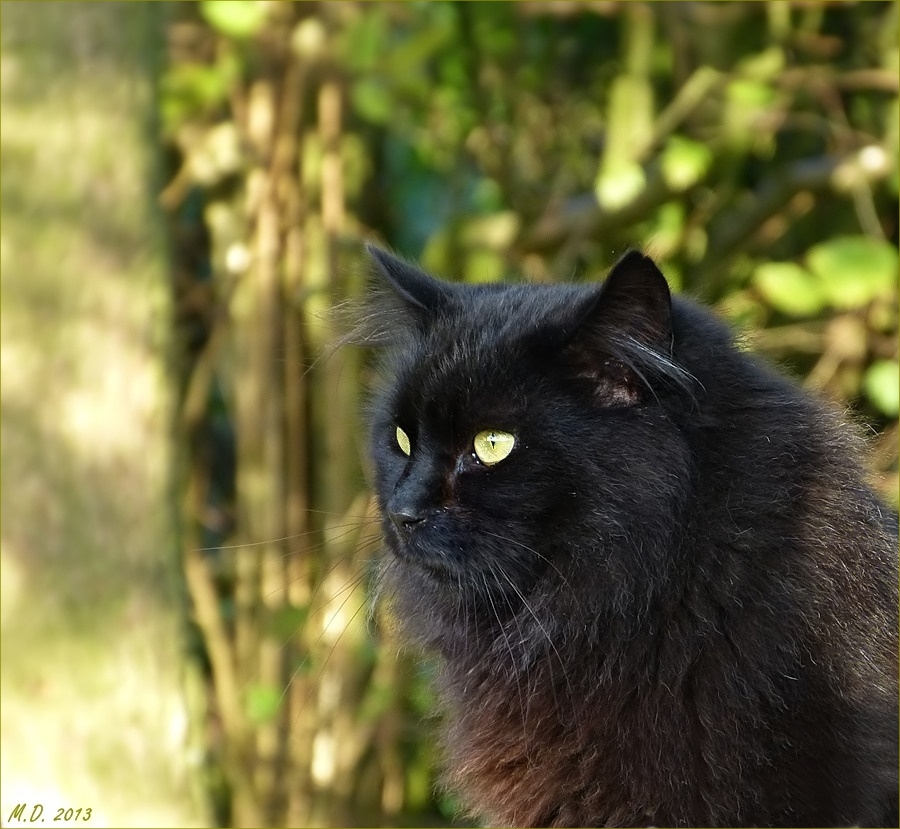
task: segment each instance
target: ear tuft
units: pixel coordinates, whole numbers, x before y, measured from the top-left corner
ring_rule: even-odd
[[[413,264],[367,241],[365,248],[375,265],[379,274],[396,295],[419,316],[424,314],[429,316],[445,308],[449,300],[451,290],[450,286],[434,278]]]

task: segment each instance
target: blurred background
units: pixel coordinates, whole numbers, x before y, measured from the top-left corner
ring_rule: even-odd
[[[366,606],[367,566],[378,550],[378,530],[366,480],[364,407],[371,355],[331,348],[339,333],[329,312],[365,287],[361,241],[377,239],[451,280],[597,280],[624,251],[639,246],[656,256],[673,289],[709,302],[761,354],[847,411],[868,440],[871,481],[896,509],[898,497],[898,4],[894,2],[302,2],[208,1],[158,3],[2,3],[2,51],[2,752],[0,824],[31,817],[95,826],[233,826],[464,825],[455,803],[436,788],[435,713],[425,665],[398,646],[389,623]]]

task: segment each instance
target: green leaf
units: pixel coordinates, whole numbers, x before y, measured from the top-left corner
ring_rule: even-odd
[[[633,162],[624,162],[610,167],[602,169],[595,186],[595,194],[598,201],[602,206],[608,209],[617,209],[625,206],[635,199],[643,190],[646,184],[645,174],[640,164]]]
[[[384,9],[376,5],[372,10],[367,10],[346,26],[338,37],[337,46],[338,56],[349,69],[359,72],[374,70],[380,59],[384,59],[387,51],[388,25]]]
[[[169,133],[186,121],[208,111],[226,99],[229,85],[233,76],[233,66],[226,64],[219,66],[203,66],[188,64],[172,67],[163,77],[161,82],[160,107],[164,125]]]
[[[713,156],[708,147],[703,144],[681,136],[676,135],[670,138],[663,152],[661,162],[661,168],[664,179],[673,190],[684,190],[692,186],[702,179],[708,171],[712,162]]]
[[[761,80],[771,80],[777,78],[784,68],[785,64],[785,55],[783,49],[778,46],[771,46],[764,51],[746,56],[737,63],[736,69],[743,76]]]
[[[726,88],[723,124],[727,136],[735,147],[744,149],[765,143],[767,138],[771,139],[771,128],[762,128],[760,120],[774,104],[776,97],[775,91],[765,83],[755,80],[738,78],[731,81]]]
[[[270,685],[255,684],[250,686],[247,690],[245,700],[245,710],[248,717],[254,724],[261,724],[273,720],[277,714],[281,704],[282,695],[280,690]]]
[[[472,283],[495,282],[501,280],[504,274],[505,261],[502,255],[496,251],[482,248],[475,248],[467,253],[465,260],[466,281]]]
[[[354,84],[351,90],[351,97],[354,107],[360,116],[376,124],[385,124],[390,120],[394,105],[394,97],[384,82],[376,77],[367,77],[359,80]]]
[[[226,35],[237,38],[248,38],[259,32],[263,25],[267,16],[267,11],[264,3],[257,0],[204,0],[200,4],[201,14],[215,29]]]
[[[520,217],[513,211],[497,211],[485,216],[473,217],[464,223],[460,236],[464,245],[471,247],[483,246],[497,250],[505,250],[511,245],[519,230],[520,224]]]
[[[893,360],[881,360],[873,363],[867,371],[863,380],[863,388],[867,396],[876,407],[884,414],[890,416],[897,416],[900,411],[900,363]]]
[[[766,84],[755,80],[745,79],[735,79],[727,87],[726,95],[729,102],[733,105],[752,111],[764,109],[774,102],[775,96],[774,90]]]
[[[614,79],[610,91],[607,119],[606,149],[604,155],[604,163],[611,168],[628,161],[640,160],[652,136],[654,111],[652,86],[646,77],[634,75],[621,75]]]
[[[794,263],[786,262],[769,262],[757,266],[753,276],[753,284],[759,292],[773,308],[794,316],[807,316],[817,314],[825,305],[825,297],[814,275]]]
[[[681,201],[670,201],[660,207],[653,219],[648,224],[646,235],[646,246],[655,258],[665,260],[675,254],[681,243],[684,232],[685,218],[685,209]]]
[[[840,309],[852,309],[862,307],[874,299],[888,292],[896,286],[898,268],[897,253],[894,247],[888,242],[863,236],[850,236],[837,238],[811,248],[806,257],[809,268],[818,278],[824,294],[831,305]]]
[[[412,83],[416,85],[429,86],[428,62],[449,42],[453,41],[453,28],[433,25],[411,33],[391,48],[381,52],[380,56],[383,68],[398,82]]]

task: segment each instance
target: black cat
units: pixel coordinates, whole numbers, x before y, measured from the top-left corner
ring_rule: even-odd
[[[369,248],[383,282],[363,322],[361,340],[388,347],[384,386],[373,403],[371,436],[376,488],[385,534],[384,592],[409,638],[440,657],[439,689],[445,708],[446,780],[473,813],[495,824],[529,826],[898,826],[897,521],[866,485],[857,440],[835,414],[735,346],[728,329],[708,312],[681,298],[671,299],[666,282],[649,257],[627,253],[602,286],[466,285],[444,283],[383,250]]]

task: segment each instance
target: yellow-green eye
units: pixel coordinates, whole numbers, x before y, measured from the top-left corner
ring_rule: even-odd
[[[474,439],[474,451],[479,460],[486,465],[493,465],[505,459],[511,452],[515,444],[515,436],[509,433],[497,430],[485,430],[478,433]]]
[[[411,454],[411,444],[408,435],[398,426],[396,429],[396,436],[397,442],[403,453],[408,456]]]

